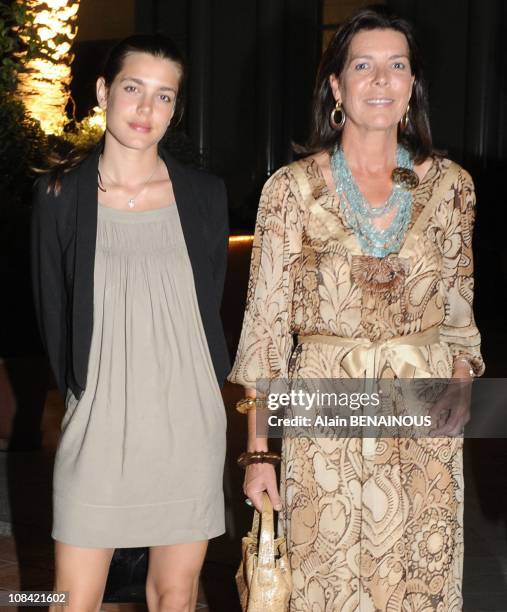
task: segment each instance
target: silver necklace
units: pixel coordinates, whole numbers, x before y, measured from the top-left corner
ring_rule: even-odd
[[[153,171],[148,178],[142,185],[141,189],[133,196],[128,199],[127,204],[130,209],[134,208],[136,204],[136,200],[146,187],[153,177],[158,168],[159,163],[159,159],[157,156],[157,161],[155,167]],[[104,192],[108,191],[103,187],[103,183],[101,174],[100,169],[100,164],[102,160],[102,154],[99,159],[98,172],[98,176],[99,180],[98,185],[99,189]]]

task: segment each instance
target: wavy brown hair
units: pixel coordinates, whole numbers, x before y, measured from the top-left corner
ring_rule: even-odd
[[[358,11],[342,24],[333,37],[321,59],[314,88],[310,137],[305,145],[296,149],[298,153],[311,154],[326,150],[330,152],[341,140],[341,131],[331,128],[330,118],[335,102],[328,78],[333,74],[340,78],[346,64],[352,39],[358,32],[379,29],[390,29],[404,34],[408,44],[411,72],[415,77],[408,118],[408,125],[404,130],[398,129],[398,141],[408,149],[415,163],[420,163],[435,152],[432,141],[429,119],[427,88],[423,75],[421,54],[414,30],[409,22],[393,14],[389,8],[383,5],[372,5]]]
[[[170,124],[172,128],[181,121],[184,109],[184,88],[186,69],[183,57],[175,43],[169,38],[160,34],[140,34],[125,38],[113,47],[106,58],[101,75],[104,79],[107,88],[109,89],[117,75],[121,72],[124,62],[128,55],[137,52],[146,53],[158,58],[168,59],[176,64],[180,70],[179,88],[174,116],[176,120]],[[63,175],[79,165],[90,153],[94,146],[84,149],[74,149],[65,155],[54,153],[48,159],[49,167],[38,172],[49,172],[48,191],[58,195],[61,189]],[[105,136],[103,136],[98,146],[103,146]]]

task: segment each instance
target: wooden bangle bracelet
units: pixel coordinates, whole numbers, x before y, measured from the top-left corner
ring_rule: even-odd
[[[249,465],[255,463],[268,463],[272,465],[275,465],[279,463],[281,458],[279,454],[271,451],[256,451],[254,452],[244,452],[238,457],[237,462],[240,467],[245,468]]]

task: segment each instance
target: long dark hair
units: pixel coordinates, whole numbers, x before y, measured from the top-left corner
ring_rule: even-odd
[[[176,64],[180,70],[180,79],[175,111],[171,126],[177,125],[181,120],[184,110],[186,65],[183,57],[175,43],[169,38],[160,34],[137,34],[123,39],[112,48],[105,60],[101,74],[105,81],[106,87],[110,88],[114,80],[121,71],[126,58],[129,54],[139,52],[148,54],[158,58],[168,59]],[[73,150],[64,157],[54,153],[49,159],[49,175],[48,190],[58,195],[61,189],[61,183],[63,175],[79,165],[89,154],[93,147],[86,149]],[[103,146],[104,135],[100,141]]]
[[[310,154],[325,150],[330,151],[341,141],[341,132],[331,127],[330,118],[335,102],[329,82],[330,75],[334,74],[339,78],[343,71],[346,63],[352,38],[360,31],[379,29],[391,29],[404,34],[408,44],[411,71],[415,78],[410,104],[407,128],[398,130],[398,139],[409,151],[415,163],[420,163],[434,152],[429,121],[427,89],[422,72],[422,58],[413,27],[405,20],[393,14],[389,8],[383,5],[373,5],[357,11],[337,30],[321,59],[315,83],[312,107],[312,120],[310,136],[305,146],[296,148],[298,152]]]

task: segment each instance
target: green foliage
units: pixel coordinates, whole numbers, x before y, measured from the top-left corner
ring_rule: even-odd
[[[54,150],[65,153],[75,145],[80,145],[93,136],[88,132],[71,136],[69,140],[46,137],[38,122],[29,115],[22,102],[15,95],[18,74],[22,72],[26,63],[34,59],[42,57],[51,60],[51,51],[38,35],[34,14],[29,9],[25,1],[11,0],[0,0],[0,213],[4,214],[17,215],[23,207],[29,206],[31,198],[31,185],[35,175],[33,167],[43,168],[47,166],[49,152]],[[57,36],[52,40],[58,45],[61,37]]]
[[[0,0],[0,211],[2,219],[7,215],[16,215],[30,203],[31,179],[34,175],[32,170],[33,166],[40,166],[47,155],[47,140],[38,122],[30,117],[21,101],[15,99],[14,94],[18,72],[22,69],[22,61],[38,56],[44,46],[38,37],[32,16],[27,12],[26,2],[21,2]]]
[[[29,115],[21,100],[15,96],[17,76],[25,69],[24,65],[31,60],[42,57],[51,59],[51,49],[39,38],[34,15],[24,0],[0,0],[0,217],[5,220],[7,216],[25,215],[30,208],[32,182],[36,175],[34,168],[47,169],[52,152],[64,160],[72,150],[90,150],[103,136],[103,129],[97,125],[97,118],[94,112],[80,122],[70,120],[61,136],[46,136],[41,129],[40,124]],[[188,163],[199,165],[201,161],[185,134],[171,131],[164,145],[179,158]],[[66,41],[65,35],[58,35],[51,40],[57,45]]]
[[[46,43],[40,39],[34,22],[35,16],[29,11],[25,2],[0,0],[0,92],[11,92],[15,90],[17,75],[23,68],[23,63],[39,57],[49,57],[50,50]]]
[[[48,156],[48,145],[47,140],[38,122],[32,119],[28,114],[23,104],[10,95],[0,92],[0,207],[23,203],[30,200],[31,179],[29,178],[34,176],[33,167],[40,167]]]
[[[89,115],[80,122],[76,122],[68,126],[72,129],[66,130],[63,134],[63,138],[68,142],[72,144],[74,148],[82,150],[83,149],[89,149],[95,145],[101,138],[104,132],[102,128],[93,123],[93,115]]]
[[[0,92],[0,261],[12,261],[18,265],[28,253],[28,232],[31,209],[32,184],[35,177],[34,167],[38,168],[47,163],[48,147],[47,140],[38,122],[29,116],[23,104],[10,95]]]

